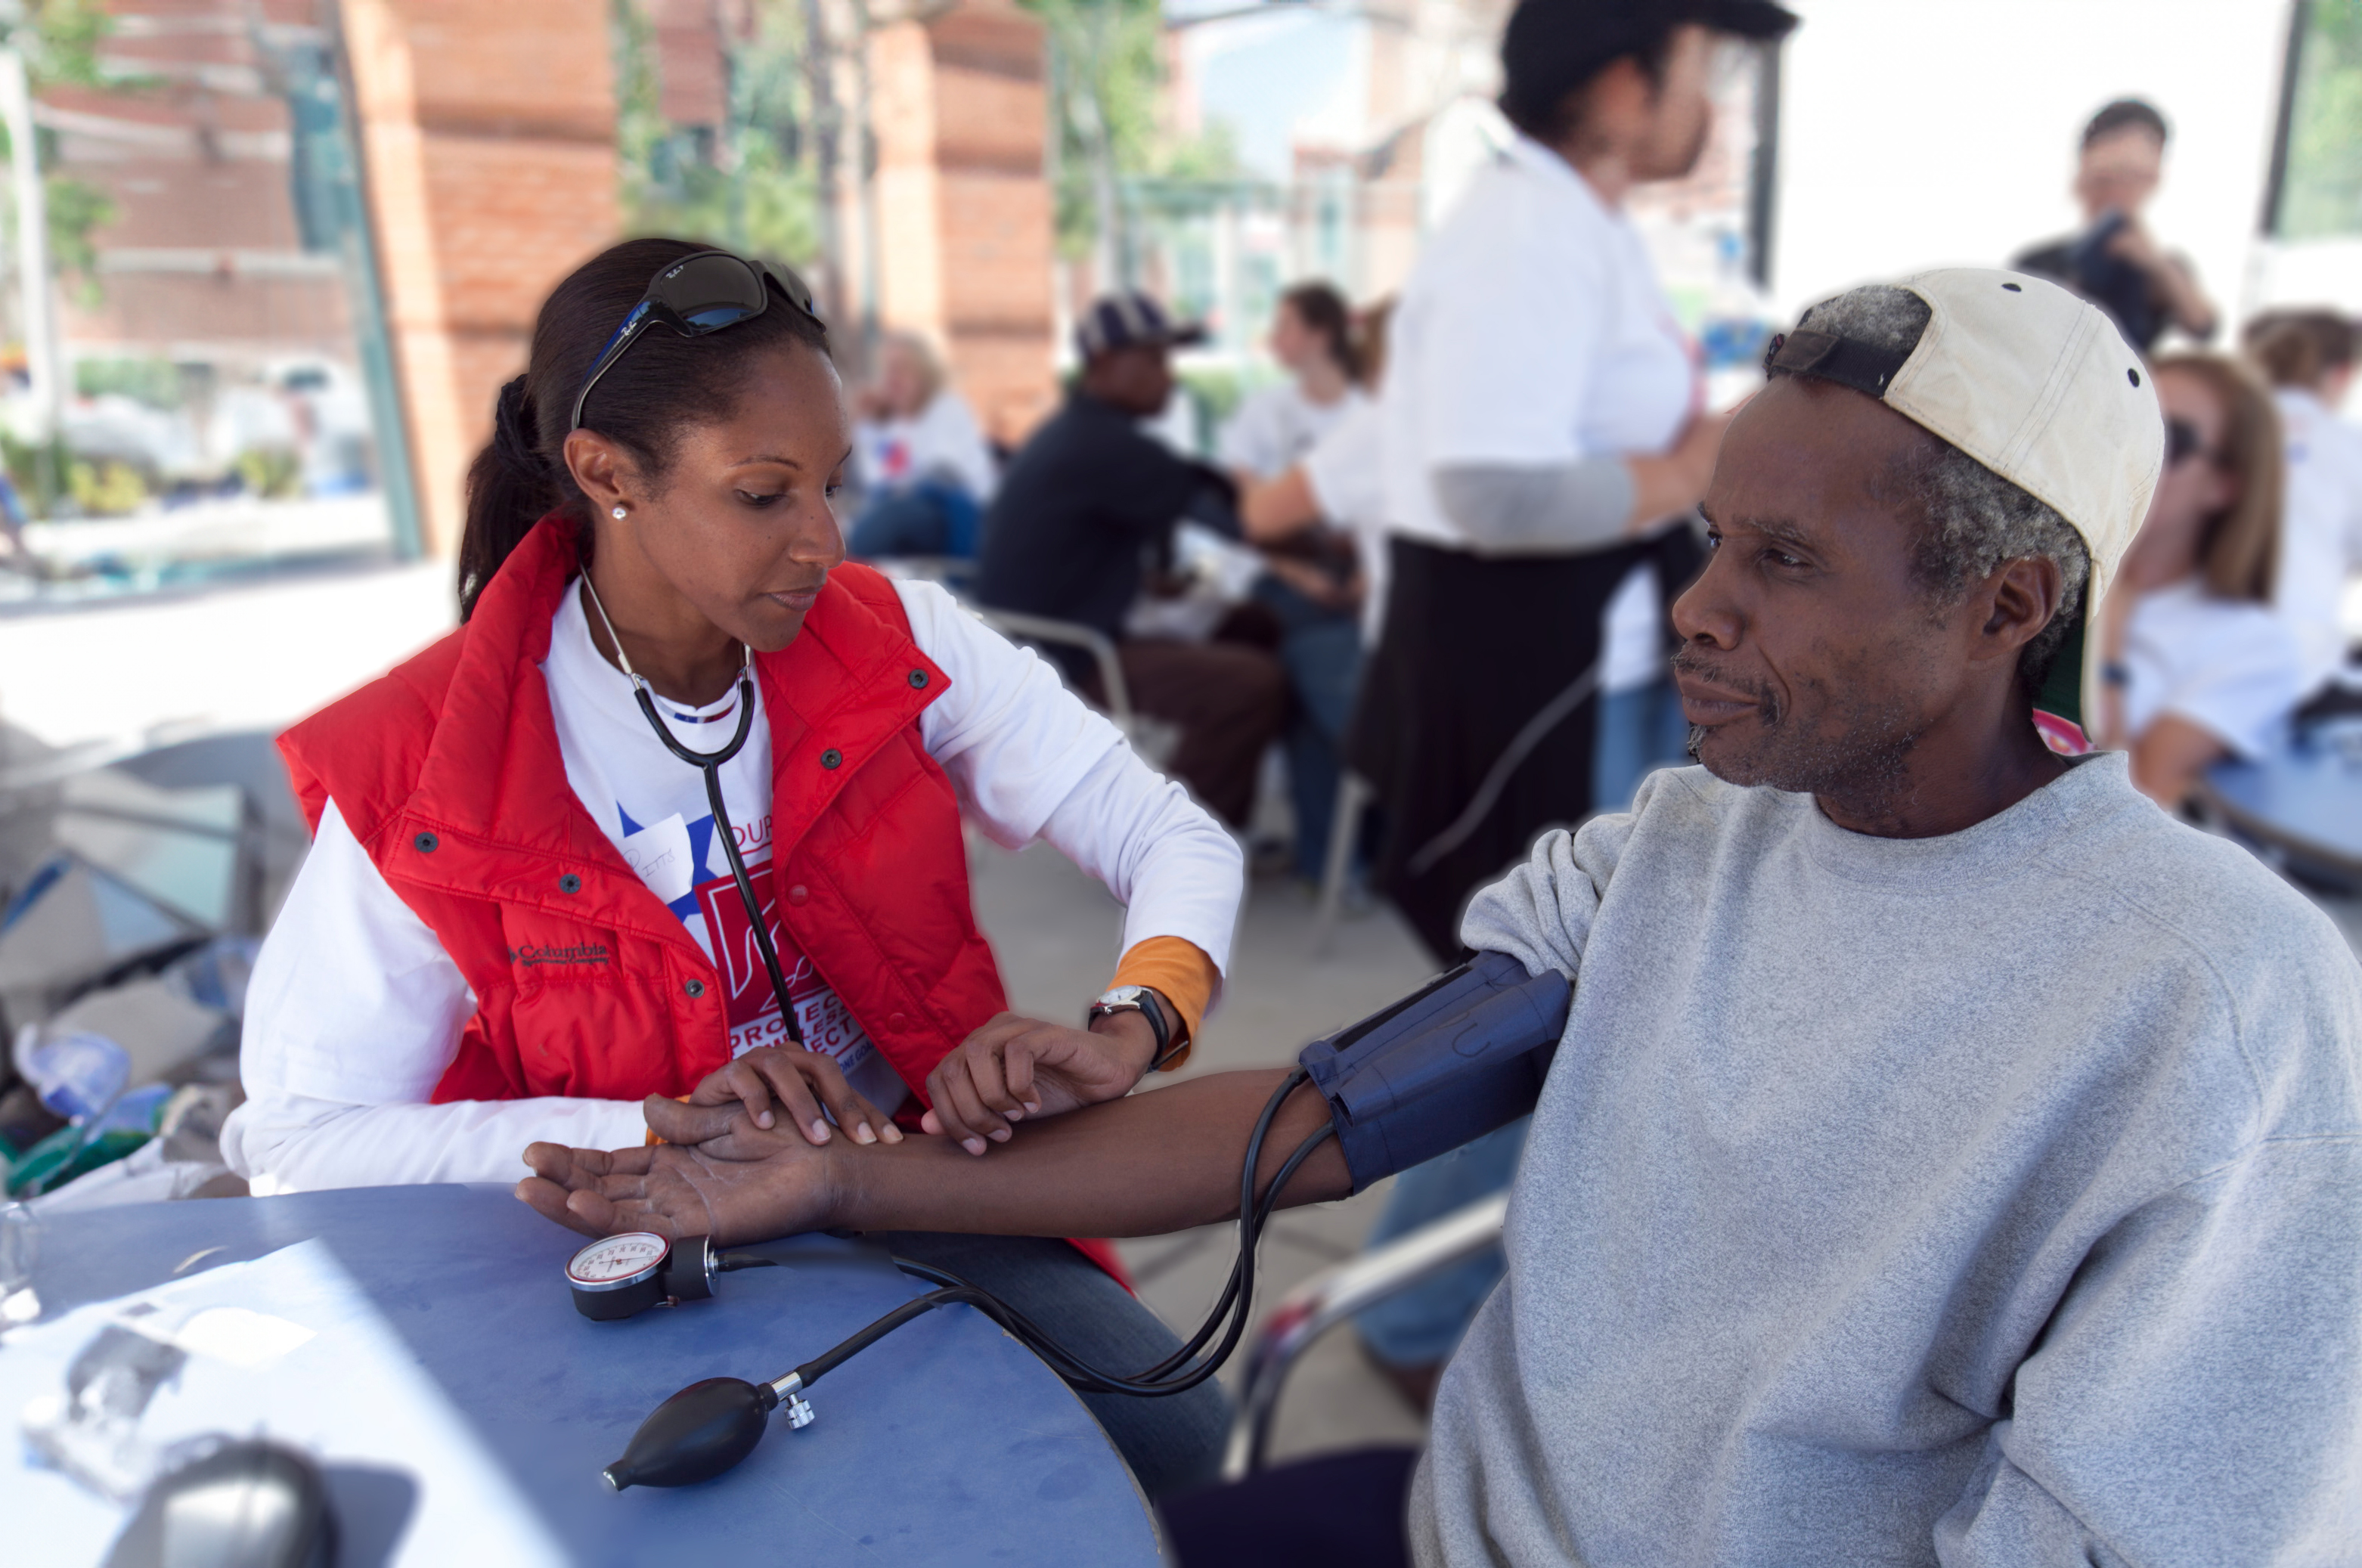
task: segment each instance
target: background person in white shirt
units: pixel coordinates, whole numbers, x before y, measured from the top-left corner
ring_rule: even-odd
[[[1329,283],[1311,280],[1283,291],[1275,308],[1266,345],[1287,379],[1249,392],[1220,431],[1218,458],[1242,487],[1278,477],[1363,400],[1363,371],[1346,300]]]
[[[2280,559],[2273,601],[2299,639],[2307,696],[2318,692],[2347,659],[2351,635],[2342,618],[2345,597],[2362,569],[2362,432],[2338,415],[2354,377],[2357,334],[2354,323],[2334,312],[2323,309],[2268,313],[2250,323],[2244,335],[2245,349],[2271,383],[2283,430],[2286,468]]]
[[[854,469],[864,507],[848,536],[848,553],[861,558],[903,556],[974,557],[982,511],[992,497],[998,475],[991,452],[966,401],[947,381],[944,366],[929,342],[920,334],[897,331],[881,337],[877,379],[857,396]]]
[[[1458,952],[1457,918],[1469,893],[1519,856],[1543,826],[1582,820],[1592,808],[1595,697],[1601,675],[1602,616],[1638,565],[1663,560],[1657,592],[1680,586],[1696,561],[1696,539],[1682,519],[1702,494],[1727,418],[1701,415],[1695,368],[1622,201],[1636,184],[1682,176],[1694,167],[1711,127],[1710,77],[1743,59],[1738,39],[1778,38],[1794,18],[1764,0],[1527,0],[1511,17],[1503,39],[1504,111],[1518,133],[1428,242],[1392,319],[1384,453],[1392,559],[1383,640],[1366,675],[1348,761],[1372,782],[1387,816],[1377,881],[1440,961]]]
[[[1368,425],[1383,343],[1373,346],[1337,290],[1318,282],[1296,284],[1283,293],[1269,340],[1274,355],[1295,373],[1291,381],[1253,393],[1224,429],[1221,456],[1241,484],[1240,517],[1247,538],[1263,549],[1264,572],[1251,587],[1251,598],[1278,626],[1277,654],[1288,676],[1292,702],[1286,740],[1295,829],[1294,861],[1298,877],[1316,883],[1323,874],[1341,768],[1341,749],[1359,689],[1363,660],[1362,617],[1366,589],[1360,549],[1342,515],[1322,512],[1304,479],[1306,466],[1324,443]]]
[[[2103,610],[2103,681],[2100,744],[2130,752],[2133,784],[2169,810],[2185,801],[2206,767],[2227,756],[2258,758],[2279,744],[2304,689],[2296,635],[2270,606],[2281,532],[2281,435],[2270,398],[2251,376],[2225,357],[2192,354],[2159,359],[2152,371],[2167,424],[2166,465],[2150,509]]]

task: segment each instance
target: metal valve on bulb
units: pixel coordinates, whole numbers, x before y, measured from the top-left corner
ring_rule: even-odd
[[[783,1408],[788,1426],[798,1430],[812,1423],[815,1412],[802,1395],[800,1375],[792,1372],[773,1383],[753,1383],[732,1377],[712,1377],[686,1386],[665,1401],[636,1430],[623,1456],[602,1471],[602,1479],[615,1492],[635,1485],[672,1488],[712,1478],[742,1462],[761,1441],[772,1410]]]

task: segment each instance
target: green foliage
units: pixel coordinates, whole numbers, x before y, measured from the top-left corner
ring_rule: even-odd
[[[88,516],[128,515],[145,502],[149,492],[146,480],[135,467],[121,461],[105,458],[96,460],[72,459],[67,470],[69,491],[79,509]]]
[[[124,83],[102,75],[96,49],[111,29],[111,18],[97,0],[36,0],[25,7],[24,18],[7,28],[6,41],[25,53],[29,82],[35,92],[61,85],[123,87]],[[93,232],[114,219],[117,208],[100,187],[50,173],[44,180],[53,271],[75,283],[75,298],[87,308],[100,300]],[[0,159],[10,155],[9,138],[0,127]],[[39,160],[44,167],[53,160],[53,149],[42,145]],[[53,139],[37,133],[37,143]]]
[[[234,465],[249,492],[259,498],[271,500],[294,498],[301,491],[301,462],[297,454],[291,449],[256,447],[239,453]]]
[[[2313,0],[2300,58],[2290,132],[2288,162],[2276,227],[2281,238],[2310,239],[2362,233],[2362,0]]]
[[[101,86],[114,84],[102,75],[97,58],[98,46],[111,30],[111,18],[103,5],[94,0],[33,0],[23,7],[24,19],[10,28],[10,41],[24,52],[30,82],[36,91],[58,85]]]
[[[1060,142],[1055,150],[1057,232],[1061,249],[1071,256],[1086,253],[1098,237],[1100,216],[1095,179],[1153,173],[1157,151],[1156,98],[1161,80],[1162,12],[1156,0],[1019,0],[1044,23],[1051,45],[1053,118]]]
[[[94,307],[103,296],[98,279],[94,231],[113,221],[118,209],[111,197],[101,188],[63,175],[50,174],[43,181],[52,271],[62,280],[73,282],[76,299],[85,308]]]
[[[804,100],[800,27],[786,0],[767,0],[755,10],[755,37],[731,49],[728,120],[719,128],[673,126],[661,114],[654,26],[637,0],[614,0],[613,20],[619,96],[618,135],[626,230],[636,235],[662,234],[703,241],[802,264],[812,260],[818,247],[817,181],[800,145]]]
[[[22,441],[5,429],[0,429],[0,460],[28,509],[35,516],[49,516],[52,510],[52,491],[61,478],[68,473],[72,460],[61,436],[53,438],[45,448]]]
[[[77,360],[73,366],[77,394],[86,398],[117,393],[159,410],[172,411],[183,403],[181,372],[171,361],[160,359],[88,359]]]

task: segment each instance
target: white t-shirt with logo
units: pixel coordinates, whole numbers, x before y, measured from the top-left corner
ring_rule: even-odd
[[[979,506],[991,501],[997,479],[989,447],[969,405],[955,390],[944,386],[916,416],[861,421],[855,428],[855,472],[865,491],[891,492],[931,478],[955,480]]]
[[[2256,759],[2273,749],[2286,731],[2288,718],[2305,694],[2302,661],[2296,637],[2284,621],[2265,605],[2211,597],[2195,578],[2142,596],[2127,622],[2124,657],[2129,681],[2124,694],[2125,732],[2136,743],[2156,720],[2170,713],[2203,729],[2242,758]]]
[[[757,1047],[789,1044],[778,1003],[710,806],[703,773],[657,745],[627,677],[601,656],[591,639],[579,590],[568,590],[553,622],[550,652],[543,666],[563,758],[573,790],[644,882],[681,921],[721,975],[734,1058]],[[778,922],[771,877],[772,753],[759,682],[750,684],[755,710],[745,744],[719,771],[727,816],[774,944],[806,1049],[834,1057],[854,1088],[890,1117],[907,1095],[905,1084]],[[725,747],[736,732],[741,697],[735,689],[712,705],[687,710],[657,699],[657,713],[682,745],[709,754]]]
[[[1384,457],[1389,529],[1426,543],[1464,548],[1468,541],[1435,499],[1435,470],[1457,464],[1559,467],[1596,457],[1665,453],[1700,404],[1704,389],[1689,347],[1663,295],[1643,240],[1627,215],[1606,205],[1562,157],[1521,135],[1472,181],[1459,206],[1428,242],[1390,321]],[[1648,683],[1663,667],[1659,588],[1652,565],[1629,573],[1604,616],[1602,685],[1610,691]]]

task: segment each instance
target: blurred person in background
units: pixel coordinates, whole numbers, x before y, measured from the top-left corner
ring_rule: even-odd
[[[2341,615],[2345,591],[2362,571],[2362,432],[2337,416],[2355,375],[2356,324],[2328,309],[2270,312],[2250,323],[2243,337],[2246,350],[2271,384],[2283,431],[2286,462],[2284,505],[2275,606],[2298,636],[2307,698],[2319,693],[2346,661],[2349,635]]]
[[[1386,813],[1379,878],[1440,963],[1459,954],[1458,919],[1470,894],[1524,853],[1537,833],[1626,802],[1648,762],[1678,760],[1687,729],[1665,674],[1669,598],[1689,585],[1702,554],[1685,515],[1704,493],[1728,415],[1705,415],[1696,366],[1622,202],[1633,185],[1686,175],[1706,145],[1716,79],[1746,61],[1743,42],[1783,37],[1794,16],[1761,0],[1524,0],[1503,37],[1504,109],[1519,134],[1429,243],[1394,315],[1383,447],[1391,563],[1382,639],[1365,680],[1352,757]],[[1443,1364],[1502,1273],[1495,1253],[1402,1294],[1358,1320],[1363,1345],[1414,1405],[1429,1403]],[[1398,1177],[1370,1243],[1374,1245],[1504,1188],[1515,1174],[1529,1124],[1522,1120]]]
[[[1767,0],[1527,0],[1511,15],[1502,43],[1503,109],[1518,133],[1426,244],[1392,319],[1384,448],[1391,559],[1383,637],[1366,673],[1348,757],[1386,812],[1376,879],[1439,962],[1454,958],[1462,904],[1549,824],[1580,822],[1594,806],[1595,693],[1658,679],[1671,635],[1663,601],[1690,577],[1698,550],[1685,516],[1703,492],[1727,417],[1701,414],[1703,383],[1623,201],[1635,185],[1687,175],[1709,136],[1715,80],[1745,65],[1745,40],[1782,37],[1794,18]]]
[[[2147,228],[2143,214],[2159,184],[2169,136],[2167,122],[2155,106],[2137,99],[2122,99],[2104,105],[2086,125],[2072,190],[2087,225],[2081,233],[2031,247],[2011,263],[2014,269],[2063,282],[2110,313],[2133,346],[2147,354],[2169,326],[2202,343],[2213,337],[2219,317],[2186,258],[2163,248]]]
[[[513,1178],[521,1146],[548,1137],[643,1143],[645,1100],[723,1105],[808,1144],[940,1143],[980,1157],[1021,1120],[1126,1093],[1151,1067],[1177,1066],[1220,982],[1243,882],[1236,844],[1029,654],[982,625],[941,587],[848,566],[832,503],[852,452],[826,333],[795,279],[681,240],[641,238],[612,248],[561,281],[539,313],[527,370],[500,391],[491,441],[472,465],[458,572],[462,626],[417,657],[295,726],[280,743],[316,837],[255,966],[239,1064],[247,1096],[222,1132],[226,1163],[276,1190]],[[1013,1015],[969,900],[963,817],[1010,849],[1041,837],[1099,878],[1126,908],[1126,944],[1110,988],[1071,1026]],[[1145,1364],[1179,1343],[1119,1282],[1104,1242],[915,1236],[895,1245],[987,1286],[1107,1364]],[[1213,1473],[1227,1416],[1213,1385],[1173,1401],[1085,1397],[1150,1493]]]
[[[1290,705],[1286,674],[1270,651],[1235,642],[1127,637],[1125,620],[1153,573],[1170,565],[1174,531],[1185,517],[1233,540],[1241,536],[1234,485],[1225,473],[1176,453],[1141,428],[1166,407],[1175,387],[1169,350],[1202,339],[1202,328],[1175,322],[1148,295],[1127,292],[1098,300],[1075,329],[1083,367],[1062,408],[1036,431],[1010,464],[985,520],[975,593],[988,606],[1087,625],[1114,641],[1134,708],[1180,726],[1181,739],[1168,767],[1209,807],[1239,829],[1249,821],[1262,755],[1285,726]],[[1059,643],[1046,647],[1076,689],[1105,701],[1096,663],[1083,648]]]
[[[1318,281],[1292,284],[1279,298],[1266,346],[1288,379],[1249,392],[1222,428],[1218,444],[1219,458],[1242,485],[1274,479],[1304,456],[1315,442],[1363,400],[1362,370],[1348,304],[1332,285]]]
[[[968,403],[946,381],[944,367],[928,341],[917,333],[897,331],[881,337],[877,378],[856,398],[855,471],[863,509],[848,535],[848,552],[858,559],[917,556],[974,557],[983,509],[992,498],[996,478],[992,456]]]
[[[1247,539],[1265,547],[1322,525],[1349,534],[1355,548],[1363,645],[1374,646],[1383,611],[1386,554],[1383,450],[1384,418],[1379,401],[1386,365],[1388,326],[1395,302],[1389,297],[1361,311],[1353,326],[1363,396],[1294,463],[1275,478],[1245,486],[1239,507]]]
[[[2305,687],[2298,638],[2271,605],[2281,533],[2282,458],[2280,428],[2270,396],[2228,358],[2194,354],[2163,358],[2152,372],[2167,425],[2165,464],[2150,509],[2101,613],[2103,650],[2100,745],[2130,752],[2134,785],[2169,811],[2180,808],[2206,767],[2226,757],[2260,758],[2280,743]]]
[[[1278,656],[1286,670],[1295,701],[1286,736],[1297,874],[1317,883],[1323,873],[1341,767],[1341,747],[1359,685],[1365,579],[1354,534],[1342,514],[1323,511],[1306,475],[1313,453],[1341,433],[1366,446],[1363,431],[1374,423],[1374,376],[1384,346],[1372,354],[1365,321],[1358,327],[1340,293],[1323,282],[1297,284],[1284,293],[1270,339],[1273,354],[1294,373],[1290,381],[1253,393],[1223,431],[1220,455],[1240,481],[1245,537],[1263,548],[1266,569],[1250,593],[1279,626]]]

